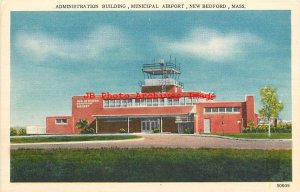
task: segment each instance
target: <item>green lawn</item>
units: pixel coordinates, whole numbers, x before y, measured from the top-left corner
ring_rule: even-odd
[[[11,181],[14,182],[191,182],[214,181],[260,181],[291,181],[292,175],[292,170],[291,150],[246,150],[224,149],[118,149],[58,149],[54,150],[36,149],[20,149],[11,151]]]
[[[260,139],[269,139],[268,134],[269,133],[236,133],[230,134],[227,133],[223,134],[213,134],[216,135],[226,136],[230,137],[241,138]],[[290,139],[292,138],[292,134],[290,133],[271,133],[271,135],[270,139]]]
[[[120,140],[131,139],[142,138],[141,136],[131,135],[98,135],[92,136],[86,135],[88,136],[53,136],[45,137],[47,136],[39,137],[24,137],[14,138],[10,138],[10,142],[13,143],[29,143],[48,142],[55,142],[74,141],[86,141],[105,140]]]

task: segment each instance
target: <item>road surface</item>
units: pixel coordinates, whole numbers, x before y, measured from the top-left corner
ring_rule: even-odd
[[[46,143],[24,144],[11,144],[11,150],[23,148],[32,149],[55,149],[62,148],[66,149],[71,148],[219,148],[242,149],[292,149],[292,141],[283,139],[281,140],[243,140],[231,139],[215,137],[207,137],[196,135],[178,135],[174,134],[166,135],[153,134],[149,135],[145,134],[143,139],[124,140],[116,141],[93,141],[71,142]]]

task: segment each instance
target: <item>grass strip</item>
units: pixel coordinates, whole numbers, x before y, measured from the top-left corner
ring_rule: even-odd
[[[97,135],[95,136],[59,136],[55,137],[55,136],[48,137],[42,136],[44,137],[26,137],[14,138],[10,138],[10,142],[13,143],[30,143],[49,142],[59,142],[78,141],[88,141],[107,140],[122,140],[131,139],[142,138],[141,136],[133,135]]]
[[[20,149],[11,151],[11,182],[232,182],[246,182],[291,181],[292,177],[292,162],[291,158],[292,154],[292,150],[248,150],[226,149],[166,149],[162,148],[156,149],[122,149],[112,148],[110,149],[57,149],[53,150],[41,149]]]
[[[271,133],[271,137],[268,136],[268,133],[236,133],[228,134],[230,133],[227,133],[223,134],[212,134],[214,135],[218,135],[231,137],[238,138],[258,139],[290,139],[292,138],[292,134],[290,133]]]

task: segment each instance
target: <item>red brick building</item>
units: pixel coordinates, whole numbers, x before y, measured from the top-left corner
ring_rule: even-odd
[[[180,66],[175,63],[161,61],[157,63],[144,64],[142,69],[144,74],[145,80],[141,85],[141,92],[137,93],[121,93],[113,94],[104,92],[98,95],[73,96],[72,99],[72,116],[52,116],[46,118],[46,132],[50,134],[71,134],[80,133],[80,129],[76,128],[76,122],[81,119],[85,119],[90,123],[89,127],[95,129],[96,133],[118,133],[120,129],[124,129],[129,133],[151,133],[154,129],[158,129],[163,133],[184,133],[184,131],[188,131],[192,133],[240,133],[250,120],[257,121],[257,116],[254,112],[254,96],[246,96],[245,101],[233,102],[216,102],[212,100],[216,97],[214,93],[208,93],[193,91],[183,91],[183,83],[177,81],[181,73]]]

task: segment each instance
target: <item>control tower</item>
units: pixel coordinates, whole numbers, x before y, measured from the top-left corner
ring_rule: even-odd
[[[142,69],[144,76],[144,82],[141,82],[141,91],[144,92],[181,92],[183,89],[183,83],[179,82],[178,80],[181,73],[180,66],[180,65],[176,63],[176,58],[174,62],[173,62],[170,57],[170,61],[165,61],[162,59],[158,62],[154,62],[150,64],[143,64],[143,68]]]

